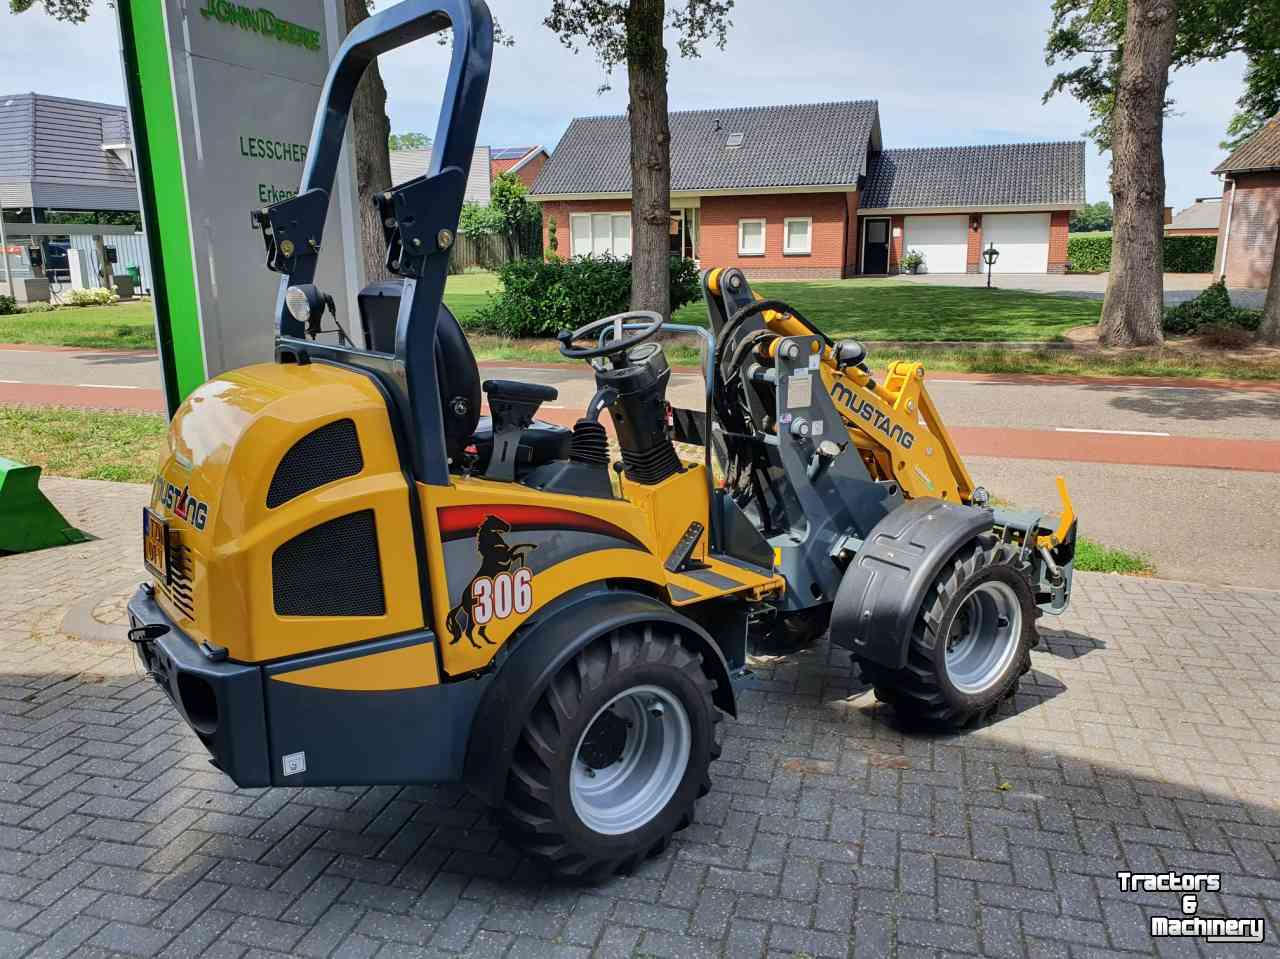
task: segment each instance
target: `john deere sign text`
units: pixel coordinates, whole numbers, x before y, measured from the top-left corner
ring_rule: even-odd
[[[200,11],[203,16],[224,23],[237,25],[242,29],[275,38],[280,41],[312,50],[318,50],[320,46],[320,32],[280,18],[265,8],[256,8],[232,3],[227,0],[206,0],[207,6]]]

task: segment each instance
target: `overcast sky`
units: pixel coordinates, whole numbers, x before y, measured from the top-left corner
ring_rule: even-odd
[[[864,4],[838,0],[738,0],[726,50],[707,49],[701,59],[685,61],[673,55],[669,90],[672,110],[870,98],[879,100],[884,145],[896,147],[1077,139],[1089,124],[1085,109],[1067,96],[1040,104],[1053,72],[1043,64],[1043,40],[1050,21],[1048,0],[1008,0],[985,4],[959,4],[951,0],[918,0],[913,4]],[[480,141],[495,146],[542,144],[553,148],[573,116],[625,111],[625,74],[615,75],[613,91],[596,95],[603,75],[590,53],[571,54],[541,23],[547,0],[489,0],[496,16],[517,41],[515,47],[497,49]],[[59,25],[37,9],[17,17],[5,11],[0,37],[0,94],[30,91],[122,103],[124,98],[113,11],[100,0],[88,23],[80,26]],[[1244,61],[1233,58],[1173,74],[1171,90],[1178,114],[1166,121],[1167,202],[1177,208],[1222,190],[1210,171],[1223,156],[1218,147],[1240,88]],[[433,132],[447,50],[427,42],[398,51],[383,60],[393,130]],[[1088,200],[1107,199],[1107,157],[1088,147]]]

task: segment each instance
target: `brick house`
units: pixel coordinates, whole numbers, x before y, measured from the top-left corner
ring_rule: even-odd
[[[1280,114],[1268,121],[1257,133],[1241,144],[1213,172],[1224,177],[1216,273],[1221,278],[1225,278],[1228,287],[1264,289],[1268,286],[1280,223]]]
[[[1209,197],[1197,198],[1192,205],[1181,210],[1166,223],[1164,230],[1166,236],[1218,236],[1221,213],[1221,197]]]
[[[1084,204],[1084,142],[884,150],[876,101],[846,102],[679,112],[670,114],[672,174],[671,250],[710,265],[739,266],[755,277],[829,278],[896,273],[904,250],[919,249],[925,256],[925,270],[939,273],[980,272],[980,249],[993,242],[1001,253],[995,272],[1065,272],[1068,217]],[[544,247],[554,219],[560,255],[630,254],[629,132],[625,116],[575,118],[534,183],[530,197],[543,205]]]
[[[528,187],[532,186],[548,157],[547,151],[541,146],[532,147],[512,147],[490,148],[490,170],[491,178],[496,179],[501,173],[512,172]]]

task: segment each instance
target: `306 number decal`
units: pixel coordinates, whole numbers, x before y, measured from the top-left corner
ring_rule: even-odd
[[[513,614],[525,614],[532,608],[533,599],[532,580],[533,575],[530,569],[522,567],[511,573],[501,572],[492,577],[479,577],[473,581],[471,588],[473,602],[472,615],[476,625],[482,625],[494,620],[506,619]]]

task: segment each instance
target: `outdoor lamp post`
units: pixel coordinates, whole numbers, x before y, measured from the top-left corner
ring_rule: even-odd
[[[999,252],[994,246],[994,244],[989,244],[988,248],[982,252],[982,257],[987,266],[987,288],[991,289],[991,278],[992,268],[999,256]]]

